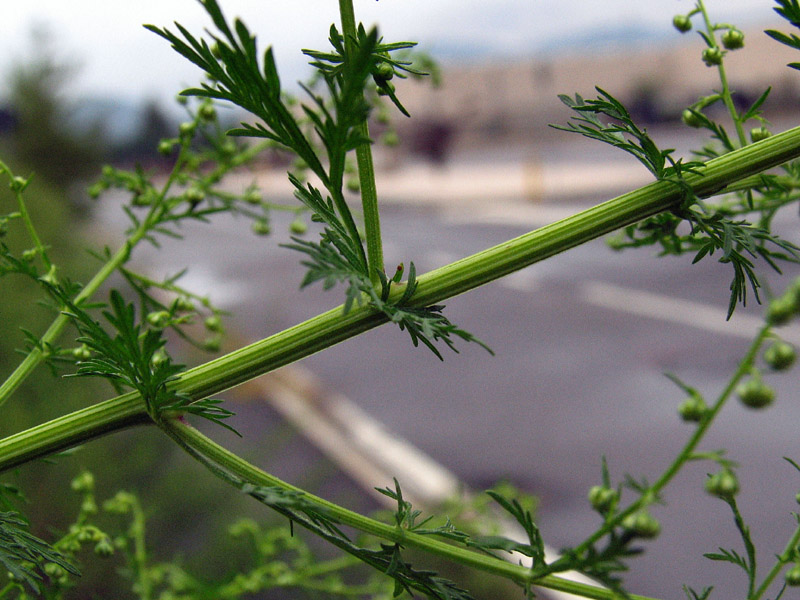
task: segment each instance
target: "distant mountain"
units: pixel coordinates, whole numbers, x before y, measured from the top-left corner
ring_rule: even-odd
[[[493,43],[473,40],[446,40],[439,39],[422,45],[438,59],[447,62],[501,59],[542,56],[550,57],[561,54],[624,48],[640,48],[655,44],[674,43],[679,40],[672,29],[640,25],[622,25],[615,28],[588,28],[574,32],[566,37],[562,36],[547,40],[543,43],[517,49],[512,54]]]

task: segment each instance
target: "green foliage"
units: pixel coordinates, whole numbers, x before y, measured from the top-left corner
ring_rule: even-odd
[[[701,445],[719,413],[735,394],[749,407],[767,408],[777,397],[756,364],[760,356],[777,371],[790,368],[794,354],[762,351],[776,329],[800,316],[800,282],[771,302],[762,328],[717,396],[707,402],[697,389],[670,375],[684,396],[678,412],[692,430],[676,457],[655,479],[626,475],[615,483],[603,459],[600,482],[590,488],[587,500],[601,522],[587,537],[550,560],[529,502],[499,488],[486,493],[503,526],[490,528],[424,514],[405,498],[399,484],[378,491],[397,506],[385,520],[358,514],[264,473],[187,425],[189,413],[222,425],[231,414],[212,394],[351,336],[336,329],[342,322],[356,333],[385,320],[394,323],[441,359],[441,343],[455,351],[456,340],[483,343],[448,320],[437,302],[554,253],[607,232],[607,225],[580,226],[592,209],[543,231],[553,237],[532,250],[525,235],[477,256],[498,273],[469,274],[467,283],[451,280],[466,260],[418,279],[413,261],[388,278],[383,267],[375,187],[366,122],[374,93],[387,97],[405,115],[391,80],[421,73],[395,53],[411,49],[412,42],[384,43],[376,31],[356,26],[349,0],[341,0],[342,28],[330,27],[331,52],[305,50],[317,71],[316,84],[305,86],[306,102],[298,107],[284,94],[271,48],[259,55],[255,37],[239,19],[229,24],[216,0],[201,0],[217,30],[208,43],[176,23],[179,34],[147,26],[210,76],[206,83],[183,93],[201,99],[174,137],[160,142],[157,150],[176,159],[166,182],[156,185],[150,172],[107,167],[88,193],[95,198],[112,188],[126,192],[129,227],[120,249],[93,253],[100,263],[98,274],[85,285],[74,284],[43,239],[29,205],[29,182],[0,162],[0,174],[9,181],[14,209],[0,213],[0,276],[4,283],[16,275],[40,289],[57,315],[45,334],[28,333],[24,361],[0,387],[0,402],[5,402],[39,364],[74,365],[76,376],[101,376],[129,393],[0,440],[0,470],[24,463],[130,424],[149,420],[215,476],[288,520],[288,529],[263,530],[250,521],[239,522],[233,532],[251,537],[256,564],[219,583],[210,583],[176,562],[154,564],[145,541],[145,516],[137,496],[122,491],[102,505],[105,513],[123,516],[124,532],[112,535],[98,525],[93,477],[83,472],[71,484],[82,500],[78,517],[59,541],[49,544],[30,535],[18,511],[0,511],[0,561],[14,578],[0,595],[41,589],[47,597],[58,598],[74,583],[76,553],[89,542],[99,559],[122,551],[134,594],[142,598],[237,598],[282,586],[342,596],[422,594],[435,599],[464,600],[474,597],[463,586],[418,563],[431,554],[516,583],[530,599],[537,585],[595,598],[627,597],[624,575],[662,526],[650,512],[663,501],[665,489],[688,462],[707,461],[717,470],[701,484],[730,507],[745,550],[724,549],[705,555],[713,561],[732,563],[747,573],[749,600],[759,600],[783,570],[787,587],[799,581],[792,566],[800,563],[800,521],[766,575],[756,570],[756,547],[734,498],[740,489],[734,463],[722,450],[704,451]],[[646,167],[659,183],[644,189],[670,189],[631,214],[614,202],[603,204],[605,219],[619,227],[655,215],[626,227],[616,246],[660,245],[664,254],[694,253],[694,263],[717,252],[734,270],[728,316],[745,297],[748,285],[759,298],[754,259],[761,258],[777,271],[779,261],[797,261],[797,248],[773,234],[771,224],[777,211],[798,201],[800,146],[791,134],[772,136],[761,113],[769,88],[744,113],[736,110],[724,70],[727,53],[743,47],[745,37],[733,25],[712,23],[702,0],[672,23],[682,32],[691,30],[693,16],[703,16],[705,49],[700,59],[720,74],[720,90],[700,99],[681,113],[687,125],[708,131],[712,141],[687,162],[660,148],[617,98],[598,87],[598,99],[562,96],[562,101],[578,115],[564,129],[623,149]],[[129,260],[140,241],[158,246],[161,236],[180,237],[179,224],[233,212],[251,219],[258,233],[268,233],[272,209],[308,212],[323,227],[318,242],[299,238],[304,221],[294,220],[290,248],[301,253],[307,270],[301,285],[346,286],[343,314],[333,310],[291,330],[292,340],[280,334],[187,372],[167,352],[167,331],[202,348],[218,346],[223,329],[222,310],[180,284],[181,272],[158,281],[131,269]],[[254,187],[236,195],[219,186],[223,176],[275,146],[290,150],[314,178],[289,175],[300,208],[269,204]],[[230,102],[250,111],[259,121],[228,133],[264,140],[251,148],[228,139],[218,124],[213,100]],[[345,559],[319,560],[292,533],[301,526],[345,553]],[[365,220],[362,234],[344,193],[355,152]],[[340,572],[356,563],[367,565],[384,578],[353,586]],[[99,290],[114,272],[137,301],[127,300],[119,287],[110,289],[107,303],[96,299]],[[703,112],[718,101],[727,108],[736,135]],[[70,323],[78,329],[77,348],[59,348],[57,340]],[[778,12],[796,26],[797,2],[779,2]],[[713,179],[714,190],[699,184],[734,163],[740,172]],[[566,581],[570,570],[586,574],[603,586]],[[688,599],[705,600],[713,588],[686,589]],[[502,267],[491,262],[502,251],[514,255]],[[205,339],[196,341],[192,325],[201,321]],[[773,38],[800,48],[795,37],[781,34]],[[780,175],[762,172],[789,159]],[[757,143],[769,160],[746,148]],[[744,126],[755,120],[748,142]]]
[[[685,163],[672,157],[673,149],[661,150],[647,133],[636,125],[623,105],[609,93],[599,88],[600,97],[587,101],[577,94],[574,99],[561,95],[561,101],[578,114],[568,126],[555,126],[555,128],[580,134],[616,147],[634,156],[659,180],[672,182],[682,190],[684,197],[681,205],[670,213],[664,213],[625,228],[624,233],[612,241],[613,247],[619,249],[657,244],[661,246],[663,254],[679,255],[694,251],[693,264],[717,252],[721,253],[720,262],[730,264],[734,270],[728,309],[728,319],[732,315],[738,303],[746,304],[748,284],[758,302],[760,284],[752,259],[760,258],[780,274],[779,261],[798,261],[800,255],[796,246],[761,227],[755,226],[744,219],[732,219],[730,205],[715,206],[697,196],[684,178],[685,173],[698,173],[702,163],[697,161]],[[703,115],[692,113],[705,125],[715,131],[732,151],[732,144],[722,128],[713,124]],[[766,92],[747,113],[755,113],[766,97]],[[689,233],[679,230],[682,222],[690,225]],[[751,194],[747,193],[751,207],[755,211]],[[601,121],[598,114],[611,120],[607,123]]]
[[[776,0],[778,6],[774,8],[775,12],[795,27],[800,27],[800,5],[797,0]],[[787,34],[774,30],[767,30],[766,34],[783,44],[795,49],[800,50],[800,38],[794,33]],[[793,62],[786,65],[794,69],[800,69],[800,62]]]
[[[329,40],[334,52],[303,50],[325,83],[326,93],[324,97],[303,86],[312,103],[301,105],[303,114],[311,125],[317,139],[310,138],[304,131],[303,125],[287,105],[271,48],[265,51],[260,62],[255,37],[239,19],[229,26],[216,0],[203,0],[203,5],[219,32],[211,44],[195,37],[183,27],[176,24],[182,38],[166,29],[151,26],[147,28],[170,42],[175,50],[202,69],[212,81],[182,94],[228,101],[245,109],[262,121],[256,125],[244,124],[228,133],[232,135],[266,138],[293,152],[320,181],[329,194],[326,198],[316,186],[302,183],[297,176],[289,175],[297,199],[312,212],[312,220],[325,224],[319,243],[295,238],[286,247],[299,251],[307,256],[302,264],[308,268],[302,287],[320,280],[326,290],[341,282],[347,283],[344,313],[363,298],[409,334],[415,346],[421,342],[442,360],[436,344],[439,340],[455,351],[455,338],[481,343],[473,335],[454,325],[440,313],[444,306],[410,307],[408,303],[415,288],[412,266],[405,293],[398,303],[389,301],[387,276],[381,271],[370,272],[362,238],[343,190],[347,153],[368,142],[362,127],[370,111],[364,92],[370,75],[381,93],[386,94],[403,114],[409,115],[398,99],[389,80],[396,74],[423,75],[406,61],[393,59],[390,53],[411,48],[416,44],[410,42],[382,43],[376,30],[368,31],[361,25],[350,45],[335,26],[331,27]],[[382,283],[380,296],[374,291],[376,274]],[[318,145],[324,149],[324,161],[317,151]]]

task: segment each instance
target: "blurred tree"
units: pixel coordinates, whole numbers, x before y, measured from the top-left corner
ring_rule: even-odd
[[[102,128],[99,123],[78,129],[72,121],[74,111],[64,95],[65,87],[75,75],[76,65],[56,60],[51,48],[47,29],[35,28],[31,35],[31,53],[25,62],[20,62],[12,68],[8,88],[8,102],[14,117],[14,125],[7,137],[15,162],[25,170],[29,169],[48,183],[64,190],[76,181],[96,172],[103,153],[103,141]]]

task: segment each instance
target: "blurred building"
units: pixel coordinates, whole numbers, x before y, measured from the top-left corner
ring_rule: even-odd
[[[682,36],[676,32],[673,43],[658,41],[648,45],[605,47],[573,54],[564,52],[550,57],[463,64],[442,63],[442,86],[438,89],[409,80],[398,82],[399,96],[414,118],[410,120],[397,119],[402,137],[417,146],[438,132],[446,132],[446,144],[497,143],[536,143],[550,140],[559,133],[548,127],[548,123],[565,123],[571,113],[558,99],[559,94],[596,97],[595,86],[599,86],[624,101],[639,122],[648,125],[677,121],[684,108],[720,86],[717,72],[700,61],[704,43],[695,31]],[[738,104],[749,106],[770,84],[774,88],[766,107],[771,116],[782,110],[794,110],[800,93],[800,72],[786,67],[787,63],[798,60],[797,53],[769,38],[759,28],[746,31],[745,49],[728,53],[725,65]]]

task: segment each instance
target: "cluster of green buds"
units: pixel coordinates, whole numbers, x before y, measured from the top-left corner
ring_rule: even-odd
[[[394,67],[388,62],[380,61],[376,63],[371,72],[373,80],[377,87],[379,95],[390,95],[394,92],[395,88],[391,81],[395,74]],[[382,53],[384,58],[388,59],[390,55],[386,52]]]
[[[82,500],[79,513],[75,523],[69,527],[68,533],[56,544],[56,549],[73,555],[82,549],[84,544],[92,544],[94,553],[101,557],[109,557],[115,552],[110,536],[98,527],[90,522],[91,518],[99,512],[94,496],[95,482],[92,472],[84,471],[74,478],[71,483],[71,489],[82,496]],[[62,584],[66,583],[68,574],[64,568],[55,563],[49,563],[45,568],[46,573],[53,579]]]
[[[726,24],[719,24],[714,26],[714,30],[725,30],[721,37],[722,49],[717,45],[713,37],[702,34],[708,45],[703,51],[702,60],[709,67],[721,65],[726,51],[731,51],[740,49],[744,47],[744,41],[745,37],[743,32],[735,26]],[[686,33],[692,30],[692,23],[691,18],[700,12],[700,8],[696,8],[686,14],[679,14],[674,16],[672,22],[674,28],[681,33]]]
[[[768,324],[773,327],[781,327],[800,315],[800,277],[791,283],[783,294],[771,300],[767,308],[765,317]],[[772,404],[775,398],[775,390],[762,381],[760,373],[757,368],[752,368],[752,377],[737,388],[737,394],[744,405],[753,408],[761,408]],[[763,353],[763,361],[769,369],[776,372],[785,371],[792,367],[796,361],[797,355],[795,347],[772,333],[773,340]]]
[[[202,345],[205,350],[212,352],[216,352],[221,348],[222,338],[224,333],[224,329],[220,315],[218,311],[214,311],[214,313],[204,319],[204,327],[209,334],[203,341]]]
[[[131,203],[135,206],[147,206],[153,203],[158,194],[144,172],[139,170],[132,172],[106,165],[102,169],[100,178],[88,188],[87,193],[93,199],[97,199],[102,193],[111,188],[127,191],[132,195]]]

